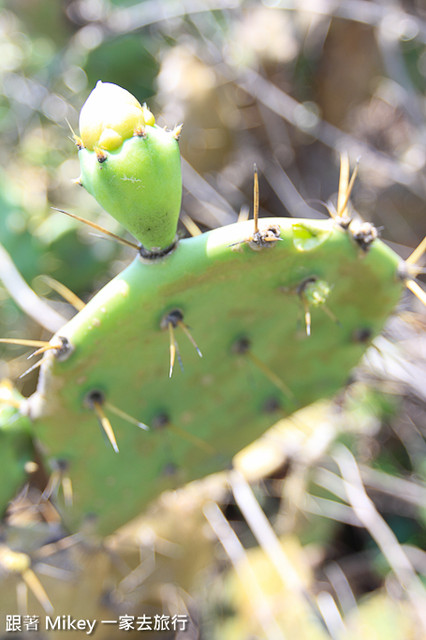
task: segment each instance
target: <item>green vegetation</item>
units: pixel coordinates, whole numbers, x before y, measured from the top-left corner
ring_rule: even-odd
[[[343,16],[339,7],[328,14],[241,3],[179,9],[169,0],[159,12],[151,3],[73,1],[64,5],[37,0],[36,5],[4,3],[0,18],[3,39],[0,112],[1,156],[0,287],[2,348],[0,402],[2,542],[0,552],[2,612],[64,614],[101,620],[165,612],[189,614],[191,637],[222,638],[374,638],[417,639],[425,630],[424,548],[425,456],[422,316],[413,297],[403,297],[405,285],[423,301],[421,260],[424,249],[423,127],[424,27],[420,8],[392,13],[373,1],[361,16],[355,2]],[[98,638],[119,636],[117,626],[99,625]],[[254,220],[250,220],[254,162],[261,170],[255,173]],[[353,166],[361,153],[355,187],[345,149]],[[83,227],[78,218],[86,218],[95,230]],[[26,362],[30,347],[39,355]],[[337,195],[337,164],[342,161]]]

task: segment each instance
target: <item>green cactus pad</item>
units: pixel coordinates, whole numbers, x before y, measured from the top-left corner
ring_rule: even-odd
[[[180,209],[182,192],[180,155],[178,142],[174,134],[159,127],[146,125],[143,129],[143,135],[136,135],[124,141],[117,150],[101,152],[84,148],[80,149],[79,154],[81,169],[81,182],[90,194],[94,196],[101,206],[131,232],[143,245],[147,250],[163,249],[172,244],[175,238]]]
[[[18,407],[12,404],[24,402],[24,398],[12,386],[8,381],[0,381],[0,511],[3,515],[10,501],[18,489],[22,487],[27,477],[26,464],[34,459],[34,451],[32,441],[32,426],[28,417],[21,415]]]
[[[99,292],[58,334],[72,345],[67,358],[47,353],[41,371],[38,391],[29,401],[38,436],[51,457],[68,461],[76,501],[68,521],[75,526],[87,513],[96,513],[100,532],[110,532],[137,513],[162,490],[228,467],[235,453],[260,435],[279,418],[332,393],[343,386],[371,340],[379,333],[399,299],[404,286],[398,275],[399,257],[377,239],[365,251],[349,232],[333,221],[309,221],[280,218],[261,221],[261,235],[273,241],[254,241],[252,221],[224,227],[178,243],[175,249],[160,259],[148,261],[138,256],[133,263]],[[311,336],[305,335],[304,316],[307,297],[303,295],[305,284],[318,280],[327,292],[325,304],[311,305]],[[109,443],[103,442],[94,409],[95,401],[112,422],[120,452],[115,453]],[[178,361],[169,380],[169,341],[176,338],[185,370],[180,372]],[[145,432],[116,412],[123,412],[151,428]],[[186,332],[188,328],[203,354],[201,359]]]

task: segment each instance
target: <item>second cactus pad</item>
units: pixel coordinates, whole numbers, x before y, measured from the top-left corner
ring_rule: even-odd
[[[56,336],[65,346],[58,357],[49,351],[42,366],[38,391],[29,401],[38,436],[52,457],[66,462],[75,490],[74,520],[81,520],[84,514],[96,513],[100,530],[107,533],[137,514],[161,490],[227,467],[236,452],[261,434],[279,418],[334,392],[343,386],[371,340],[379,333],[399,299],[404,285],[398,274],[399,257],[377,239],[367,247],[335,221],[310,221],[279,218],[262,220],[257,238],[253,234],[253,222],[239,223],[181,241],[163,257],[148,261],[138,255],[132,264],[98,293]],[[110,421],[119,452],[103,441],[96,422],[100,422],[105,433]],[[175,360],[171,378],[169,364]]]
[[[26,465],[34,459],[34,449],[32,441],[32,426],[28,418],[20,413],[19,409],[24,399],[8,380],[0,380],[0,467],[1,471],[0,494],[0,512],[3,514],[13,494],[22,487],[28,478]]]

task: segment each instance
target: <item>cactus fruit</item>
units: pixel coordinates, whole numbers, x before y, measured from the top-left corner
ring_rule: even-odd
[[[142,107],[131,94],[114,84],[99,82],[81,110],[80,129],[81,136],[78,140],[81,173],[80,182],[98,201],[101,206],[125,226],[142,244],[148,251],[165,249],[174,243],[180,208],[182,191],[178,140],[180,128],[169,132],[155,125],[154,117],[146,107]]]
[[[34,431],[47,459],[59,461],[74,486],[74,504],[63,515],[70,529],[78,526],[86,514],[96,513],[99,532],[109,533],[132,517],[164,489],[229,466],[235,453],[266,430],[276,419],[335,392],[344,385],[350,373],[397,304],[409,273],[397,255],[380,241],[372,224],[357,225],[347,214],[350,181],[341,179],[338,212],[329,220],[257,219],[257,179],[255,183],[255,220],[238,223],[176,242],[175,235],[181,197],[181,182],[177,135],[154,126],[151,114],[123,89],[99,83],[82,110],[79,148],[83,186],[142,243],[130,265],[93,297],[79,313],[54,335],[42,358],[38,388],[21,409],[33,422]],[[102,445],[96,422],[111,446]],[[176,357],[184,371],[173,371]]]

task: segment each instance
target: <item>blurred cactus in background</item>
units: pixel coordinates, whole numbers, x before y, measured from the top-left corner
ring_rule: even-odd
[[[153,633],[153,637],[202,638],[424,638],[425,466],[424,316],[419,301],[408,291],[381,336],[373,340],[400,297],[404,282],[422,299],[421,241],[426,232],[425,136],[426,14],[421,2],[339,3],[210,1],[199,3],[70,0],[65,3],[21,0],[1,3],[1,98],[0,337],[53,343],[54,349],[46,351],[37,393],[38,369],[20,378],[33,363],[25,346],[1,345],[0,432],[2,459],[1,634],[6,631],[5,614],[46,612],[117,621],[116,626],[97,624],[97,637],[117,638],[120,616],[137,616],[165,613],[188,615],[188,631]],[[128,219],[127,189],[114,196],[132,161],[115,184],[106,174],[108,163],[138,144],[138,181],[152,180],[150,212],[159,200],[169,226],[139,228]],[[110,116],[92,138],[91,117],[78,123],[79,110],[98,80],[125,87],[133,113],[126,130],[115,128],[112,98],[105,94]],[[269,250],[253,251],[252,191],[254,162],[260,175],[260,229],[280,224]],[[173,243],[182,195],[178,249],[167,258],[172,276],[152,276],[152,265],[133,259],[142,244],[147,252],[166,249]],[[133,292],[125,315],[112,303],[111,324],[98,330],[95,321],[104,302],[94,292],[111,302],[117,281]],[[116,409],[118,454],[102,442],[93,411],[99,407],[112,418]],[[233,469],[155,497],[162,490],[228,466],[234,453],[279,419],[272,430],[233,459]],[[124,238],[124,245],[103,237],[57,209],[75,213]],[[183,354],[184,371],[167,378],[174,332]],[[343,161],[338,193],[339,161],[345,152],[359,172],[348,203],[349,161]],[[145,147],[163,154],[154,174],[144,173]],[[137,369],[137,332],[143,333],[149,366]],[[79,346],[68,361],[53,356],[68,349],[60,336]],[[275,291],[283,308],[264,304],[268,286]],[[144,514],[104,540],[99,538],[135,516],[143,506]],[[223,304],[230,323],[219,327],[214,315]],[[144,380],[148,398],[135,398],[137,380]],[[300,408],[345,386],[337,397]],[[181,122],[182,194],[177,146]],[[81,172],[74,145],[76,135],[81,139]],[[194,415],[187,409],[188,390],[195,396]],[[103,345],[100,358],[87,326]],[[348,373],[372,341],[360,368]],[[63,637],[41,629],[30,637]],[[335,336],[353,341],[346,352]],[[375,227],[392,251],[375,239]],[[140,293],[134,285],[142,276],[146,284]],[[34,428],[25,414],[39,415]],[[291,352],[289,372],[283,354]],[[51,468],[41,460],[56,457]],[[125,422],[130,416],[142,429]],[[98,510],[98,524],[89,516]]]

